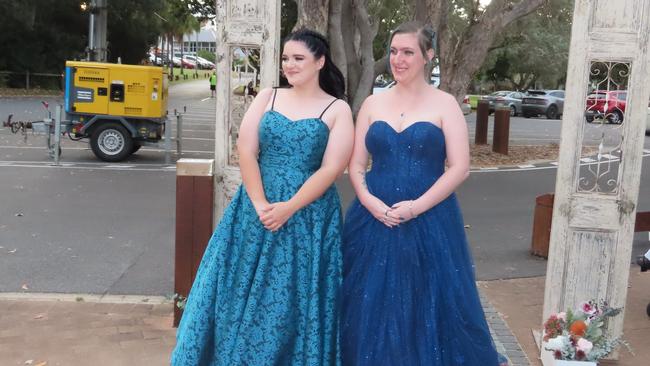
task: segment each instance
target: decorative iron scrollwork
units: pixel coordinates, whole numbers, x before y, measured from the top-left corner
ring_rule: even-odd
[[[587,97],[585,101],[584,125],[582,146],[597,148],[596,161],[580,168],[577,188],[577,192],[607,194],[617,194],[620,180],[619,173],[619,164],[623,161],[622,148],[624,135],[622,126],[626,118],[627,89],[631,67],[631,62],[595,60],[591,62]]]

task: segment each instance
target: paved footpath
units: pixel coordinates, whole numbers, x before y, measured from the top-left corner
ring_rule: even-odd
[[[1,294],[0,299],[0,365],[7,366],[13,365],[54,366],[96,365],[100,366],[167,365],[170,353],[175,343],[175,329],[171,327],[172,319],[172,305],[163,299],[155,298],[108,296],[102,298],[91,296],[81,296],[67,295],[43,295],[33,294],[28,297],[17,294]]]
[[[167,365],[170,353],[175,343],[175,330],[172,326],[172,305],[163,297],[38,294],[29,293],[23,294],[0,293],[0,366],[7,366],[68,366],[95,365],[100,366]],[[481,281],[479,287],[486,317],[492,331],[497,349],[509,357],[512,366],[541,366],[531,330],[538,328],[542,322],[541,315],[543,303],[544,277],[534,277],[507,280]],[[624,337],[634,349],[634,355],[622,350],[619,362],[601,362],[600,365],[633,366],[647,365],[650,358],[650,319],[645,312],[650,300],[650,273],[640,273],[635,265],[631,269],[625,313]]]
[[[175,330],[172,326],[172,304],[163,297],[74,295],[48,294],[17,294],[5,293],[0,295],[0,366],[22,365],[41,366],[57,366],[96,365],[100,366],[167,365],[170,353],[175,343]],[[498,350],[510,358],[512,366],[528,366],[529,362],[501,315],[483,297],[484,309]]]

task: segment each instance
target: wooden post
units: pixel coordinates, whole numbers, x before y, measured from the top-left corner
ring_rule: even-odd
[[[536,197],[532,233],[531,254],[539,257],[547,258],[548,256],[552,217],[554,195],[551,193]]]
[[[488,120],[489,112],[489,104],[487,100],[479,100],[477,106],[476,120],[475,137],[475,145],[486,145],[487,143]]]
[[[174,326],[178,326],[182,313],[178,305],[179,300],[183,301],[188,296],[202,257],[213,231],[214,173],[214,159],[181,159],[177,161],[176,215],[175,256],[175,292],[176,296],[174,302]]]
[[[498,108],[495,112],[495,116],[494,123],[492,151],[495,152],[506,155],[508,155],[509,141],[510,109]]]

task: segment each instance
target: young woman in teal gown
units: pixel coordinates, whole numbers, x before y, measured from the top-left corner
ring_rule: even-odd
[[[173,366],[262,366],[266,365],[289,366],[340,365],[338,310],[341,275],[341,239],[342,217],[338,193],[332,183],[346,168],[352,150],[354,130],[350,108],[344,100],[344,78],[331,60],[328,43],[322,35],[308,30],[302,30],[290,35],[283,45],[282,70],[292,88],[263,90],[257,96],[243,118],[238,141],[238,149],[243,183],[227,208],[208,245],[186,304],[177,335],[177,343],[170,360]]]
[[[346,216],[343,235],[344,280],[342,289],[341,332],[343,366],[496,366],[505,361],[495,350],[484,315],[475,283],[472,261],[465,236],[461,213],[454,191],[469,175],[469,146],[466,122],[454,96],[435,88],[429,82],[433,57],[433,32],[416,23],[405,23],[391,35],[389,62],[396,85],[387,91],[368,97],[363,104],[357,117],[354,150],[349,167],[350,177],[358,198],[352,203]],[[371,170],[366,171],[371,156]]]

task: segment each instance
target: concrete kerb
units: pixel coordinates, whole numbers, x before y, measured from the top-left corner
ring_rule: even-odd
[[[123,295],[78,294],[56,293],[0,293],[0,301],[6,300],[15,301],[38,301],[42,302],[47,301],[77,302],[98,303],[129,304],[149,304],[154,305],[171,304],[173,299],[162,296]]]

